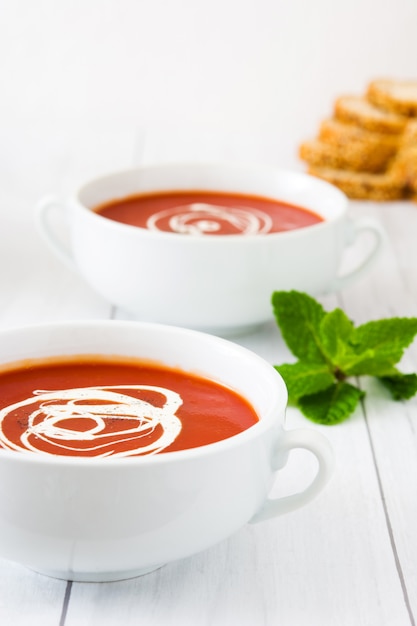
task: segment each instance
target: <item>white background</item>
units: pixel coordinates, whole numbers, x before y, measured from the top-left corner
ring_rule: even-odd
[[[43,127],[45,121],[59,133],[70,122],[86,127],[109,130],[122,124],[141,134],[157,127],[162,137],[158,157],[170,159],[205,158],[204,136],[216,134],[220,137],[218,153],[209,157],[265,161],[283,166],[302,167],[297,158],[297,148],[300,141],[314,135],[320,120],[331,113],[334,98],[343,93],[363,93],[369,80],[376,77],[417,78],[417,0],[286,0],[0,0],[0,129],[21,126]]]

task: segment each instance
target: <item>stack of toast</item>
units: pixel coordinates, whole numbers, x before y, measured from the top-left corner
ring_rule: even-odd
[[[417,199],[417,81],[402,81],[387,79],[381,79],[370,82],[364,96],[347,95],[339,97],[334,104],[333,117],[322,122],[317,137],[301,144],[299,151],[300,158],[307,163],[309,173],[325,180],[339,187],[349,198],[381,201],[408,198]]]

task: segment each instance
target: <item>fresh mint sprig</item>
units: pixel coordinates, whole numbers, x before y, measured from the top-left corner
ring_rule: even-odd
[[[329,425],[340,423],[352,414],[365,393],[346,379],[367,375],[375,377],[388,389],[395,400],[410,399],[417,391],[417,374],[403,374],[396,367],[406,349],[412,342],[417,333],[417,318],[395,318],[372,321],[356,327],[341,308],[337,308],[330,312],[325,311],[321,304],[305,293],[294,291],[277,291],[272,294],[272,304],[276,320],[287,346],[298,360],[294,363],[274,366],[287,384],[290,403],[298,407],[306,417],[315,422]]]

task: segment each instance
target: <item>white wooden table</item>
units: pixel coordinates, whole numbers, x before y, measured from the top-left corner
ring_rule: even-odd
[[[296,512],[270,522],[245,527],[228,540],[196,556],[166,566],[146,576],[118,583],[74,583],[47,578],[10,562],[0,560],[0,625],[5,626],[105,626],[109,625],[260,626],[411,626],[417,620],[417,399],[396,404],[377,383],[363,379],[367,394],[364,404],[345,424],[324,428],[310,423],[294,409],[287,410],[287,428],[304,427],[320,430],[329,438],[336,455],[336,471],[329,485],[315,502]],[[112,169],[160,159],[205,158],[237,159],[249,153],[201,137],[196,141],[163,142],[157,135],[143,142],[143,133],[121,128],[91,128],[9,128],[0,130],[0,327],[50,320],[123,317],[122,313],[93,293],[81,279],[60,264],[43,245],[33,225],[33,206],[39,197],[50,191],[66,194],[79,182]],[[417,204],[405,203],[351,203],[351,214],[377,216],[388,231],[389,243],[375,268],[352,288],[321,300],[327,309],[340,305],[357,324],[385,316],[417,316]],[[258,333],[238,340],[272,363],[282,363],[288,355],[273,322]],[[288,492],[302,486],[313,462],[307,452],[293,452],[286,473]],[[417,342],[406,352],[401,369],[417,372]],[[252,146],[250,160],[274,162],[273,153],[262,152],[262,143]]]

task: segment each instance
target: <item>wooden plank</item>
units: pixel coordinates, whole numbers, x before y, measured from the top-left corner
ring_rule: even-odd
[[[416,397],[406,402],[394,402],[386,390],[374,379],[364,379],[363,384],[366,390],[365,411],[383,499],[392,548],[396,559],[396,565],[403,590],[404,600],[412,620],[417,618],[417,535],[415,531],[417,518],[417,502],[415,496],[417,489],[417,402]],[[417,235],[417,213],[415,205],[406,203],[391,203],[376,206],[364,204],[355,205],[352,210],[357,214],[365,212],[378,218],[384,225],[389,237],[389,243],[378,265],[378,271],[373,274],[371,281],[364,281],[350,288],[343,297],[346,308],[350,315],[359,322],[386,317],[417,316],[417,247],[415,243]],[[417,372],[417,341],[406,352],[399,368],[405,372]]]
[[[0,560],[0,623],[4,625],[23,626],[61,626],[60,622],[63,609],[67,586],[66,581],[61,581],[40,575],[20,566],[4,560]]]

